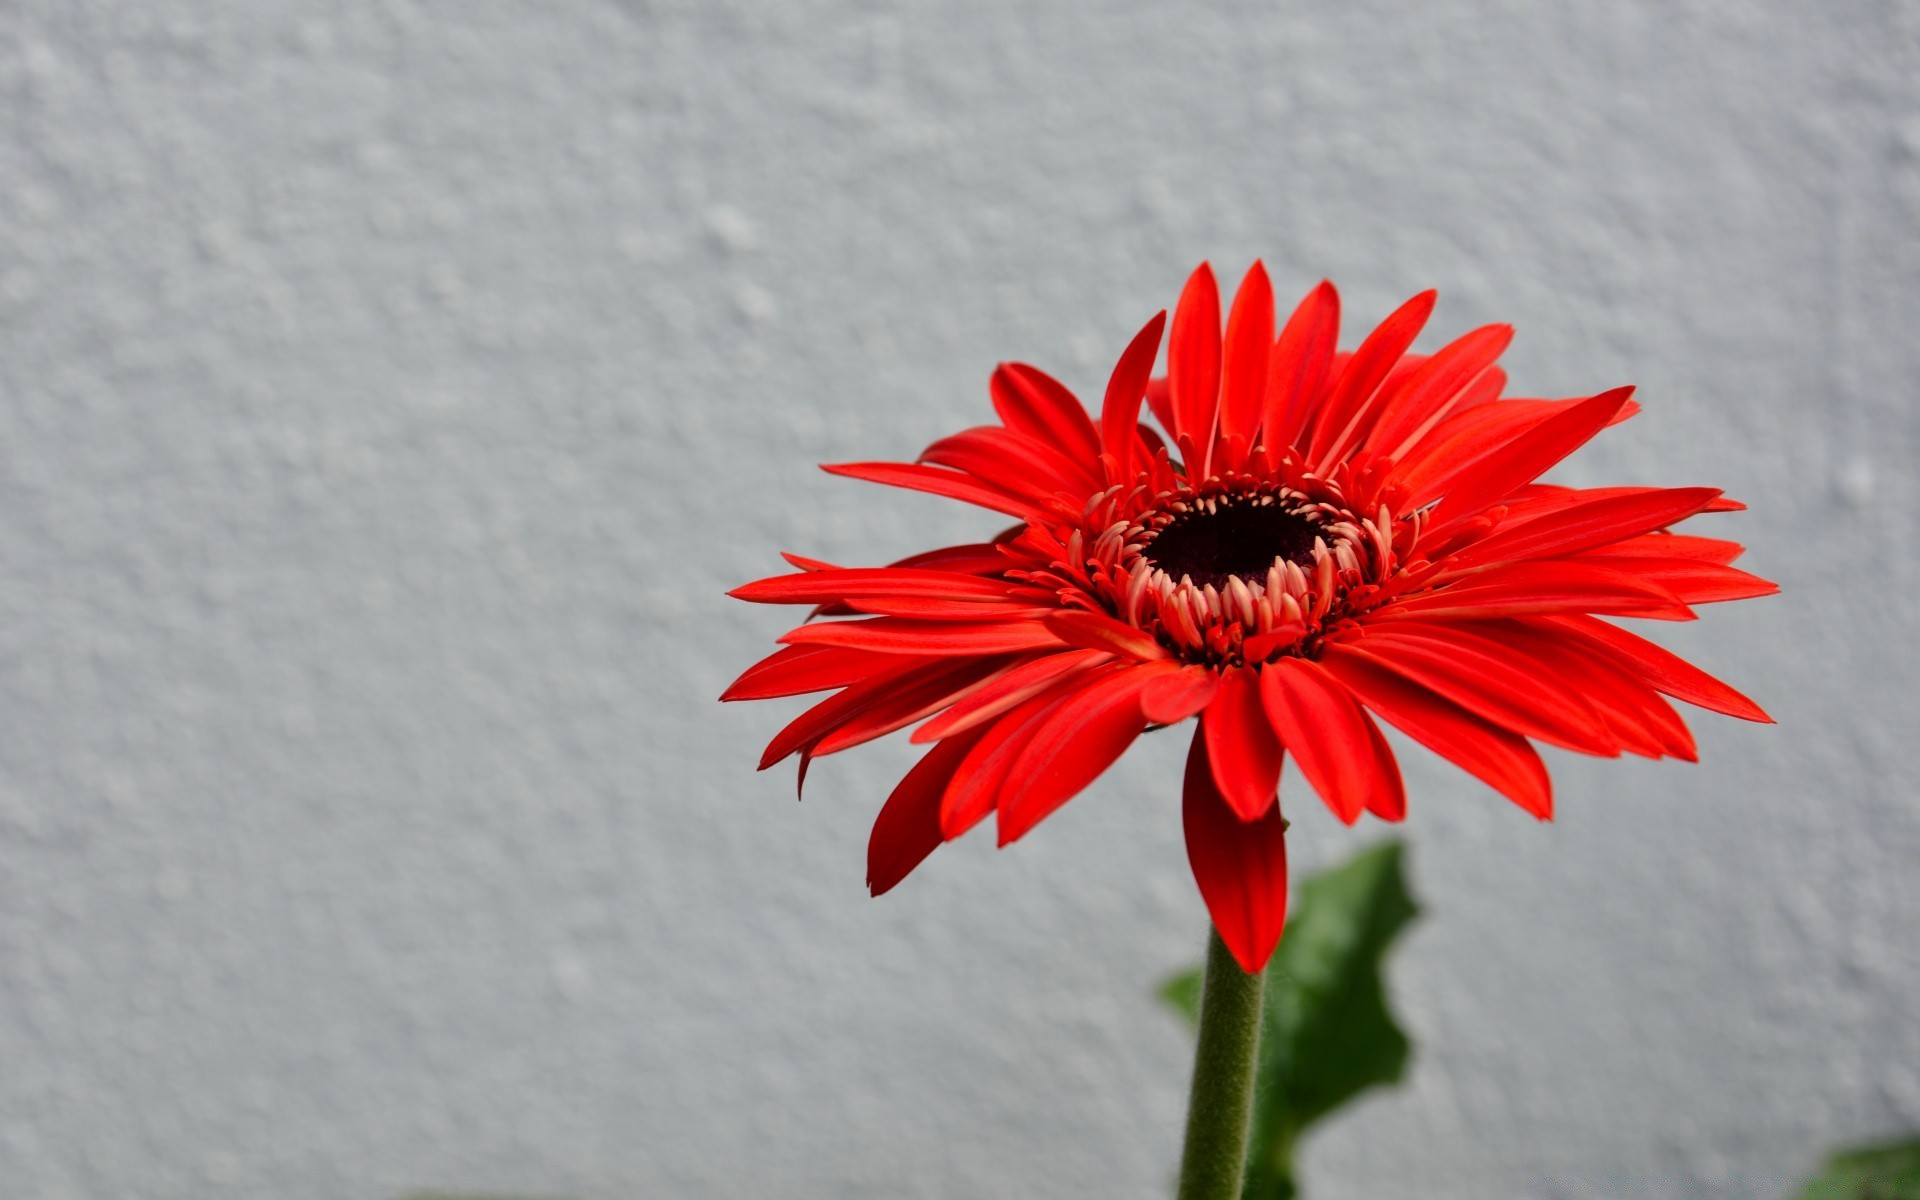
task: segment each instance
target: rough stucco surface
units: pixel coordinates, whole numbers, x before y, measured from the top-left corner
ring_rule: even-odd
[[[1753,510],[1724,520],[1785,595],[1719,611],[1669,638],[1769,704],[1778,729],[1701,716],[1697,767],[1556,758],[1561,819],[1543,828],[1432,758],[1410,754],[1412,870],[1427,908],[1392,973],[1419,1054],[1410,1079],[1314,1137],[1304,1163],[1313,1197],[1772,1197],[1831,1143],[1920,1126],[1920,745],[1915,738],[1916,385],[1920,372],[1920,9],[1900,3],[1137,5],[715,3],[671,0],[325,4],[23,0],[0,13],[0,1196],[379,1198],[427,1185],[579,1197],[1162,1197],[1175,1162],[1189,1046],[1148,989],[1197,954],[1205,921],[1179,847],[1176,738],[1157,739],[1011,852],[963,842],[880,903],[862,893],[866,825],[909,751],[886,744],[817,766],[806,804],[751,763],[782,712],[712,701],[781,627],[781,614],[718,599],[788,550],[869,563],[993,526],[959,508],[825,477],[815,461],[900,456],[984,414],[990,364],[1024,357],[1096,391],[1115,352],[1202,256],[1233,273],[1261,254],[1289,297],[1332,275],[1359,320],[1437,284],[1436,333],[1518,319],[1509,366],[1522,393],[1568,395],[1635,381],[1647,410],[1566,469],[1567,480],[1724,484]],[[1299,803],[1295,860],[1326,863],[1366,839]]]

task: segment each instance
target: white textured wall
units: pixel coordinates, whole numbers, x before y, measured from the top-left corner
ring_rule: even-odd
[[[1158,739],[1012,852],[963,843],[882,902],[863,897],[865,828],[908,752],[886,745],[820,764],[806,805],[751,763],[787,709],[712,702],[781,627],[781,615],[720,599],[787,549],[868,562],[992,527],[959,508],[822,476],[815,461],[899,456],[984,415],[990,364],[1025,357],[1093,390],[1124,340],[1204,255],[1234,275],[1258,253],[1291,297],[1328,274],[1369,322],[1415,289],[1441,287],[1437,332],[1517,318],[1516,386],[1543,395],[1638,382],[1647,413],[1582,456],[1571,479],[1726,485],[1754,510],[1726,521],[1785,595],[1716,611],[1674,640],[1775,710],[1773,730],[1702,716],[1700,766],[1555,760],[1563,816],[1544,829],[1429,758],[1411,766],[1413,868],[1428,909],[1393,972],[1419,1051],[1410,1086],[1369,1103],[1309,1144],[1311,1197],[1771,1196],[1833,1141],[1920,1126],[1920,752],[1914,733],[1920,283],[1920,7],[1874,2],[971,5],[610,0],[279,2],[14,0],[0,5],[0,1197],[323,1199],[450,1184],[579,1197],[1161,1197],[1175,1163],[1188,1047],[1148,988],[1197,954],[1204,923],[1177,834],[1178,745]],[[1305,866],[1345,853],[1358,836],[1302,808],[1294,845]]]

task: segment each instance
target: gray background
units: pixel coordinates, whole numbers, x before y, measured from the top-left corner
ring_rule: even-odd
[[[1517,319],[1509,365],[1521,394],[1578,394],[1636,381],[1647,412],[1582,455],[1567,480],[1724,484],[1754,508],[1719,525],[1786,594],[1718,610],[1670,639],[1771,706],[1777,729],[1700,717],[1700,766],[1554,759],[1562,817],[1545,828],[1424,754],[1410,754],[1412,871],[1429,908],[1392,972],[1419,1053],[1411,1079],[1311,1140],[1304,1165],[1313,1197],[1773,1196],[1831,1143],[1920,1126],[1920,752],[1912,735],[1920,229],[1920,8],[1908,3],[1026,5],[566,0],[359,4],[7,1],[0,16],[0,1196],[377,1198],[427,1184],[586,1197],[1161,1197],[1175,1162],[1189,1043],[1148,990],[1198,954],[1204,923],[1177,830],[1178,738],[1159,738],[1011,852],[968,840],[879,903],[861,888],[867,823],[910,752],[889,742],[819,765],[806,804],[752,760],[793,706],[713,703],[790,615],[721,599],[788,549],[865,563],[998,527],[961,507],[822,476],[816,461],[895,457],[985,415],[990,364],[1027,358],[1096,393],[1118,348],[1203,256],[1233,276],[1262,254],[1288,302],[1326,274],[1367,323],[1420,287],[1441,287],[1436,334]],[[1368,839],[1297,803],[1296,862],[1328,862]]]

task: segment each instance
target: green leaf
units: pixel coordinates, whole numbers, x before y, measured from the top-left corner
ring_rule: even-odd
[[[1387,1007],[1381,963],[1392,941],[1418,911],[1402,875],[1403,844],[1389,840],[1302,882],[1283,937],[1268,968],[1244,1200],[1286,1200],[1295,1195],[1292,1155],[1304,1129],[1368,1089],[1400,1081],[1410,1054],[1410,1043]],[[1197,1023],[1200,975],[1197,969],[1171,978],[1158,990],[1162,999],[1191,1023]]]
[[[1189,1025],[1197,1028],[1203,972],[1200,967],[1174,975],[1166,980],[1158,990],[1159,998],[1183,1017]]]
[[[1796,1200],[1920,1200],[1920,1136],[1856,1147],[1834,1153],[1818,1176],[1808,1182],[1797,1195]]]

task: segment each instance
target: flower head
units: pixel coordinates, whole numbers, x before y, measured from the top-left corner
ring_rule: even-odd
[[[1597,433],[1637,412],[1628,387],[1568,400],[1502,398],[1508,325],[1477,328],[1428,356],[1408,353],[1433,307],[1432,291],[1408,300],[1349,353],[1337,350],[1338,295],[1328,282],[1311,291],[1277,332],[1271,283],[1257,262],[1242,282],[1223,327],[1218,289],[1206,264],[1189,278],[1167,334],[1167,375],[1152,378],[1167,320],[1156,315],[1119,357],[1097,422],[1065,386],[1029,365],[1002,364],[990,382],[998,422],[936,441],[914,462],[829,465],[832,473],[955,498],[1018,520],[989,542],[936,549],[884,567],[846,568],[788,555],[797,571],[743,586],[731,595],[756,602],[816,605],[812,616],[727,690],[725,700],[833,691],[775,736],[760,765],[833,753],[919,722],[911,740],[932,746],[886,801],[870,839],[868,881],[875,896],[891,888],[938,846],[994,813],[1001,845],[1019,838],[1104,771],[1145,731],[1197,718],[1184,783],[1184,823],[1191,868],[1218,930],[1246,970],[1263,967],[1284,926],[1287,880],[1279,785],[1286,757],[1341,821],[1405,816],[1402,777],[1379,720],[1460,766],[1544,821],[1552,816],[1551,782],[1533,741],[1600,756],[1695,757],[1694,742],[1667,697],[1755,721],[1769,719],[1750,699],[1604,617],[1693,620],[1695,604],[1771,594],[1776,586],[1732,566],[1738,543],[1670,531],[1687,517],[1742,508],[1713,488],[1568,488],[1535,481]]]

